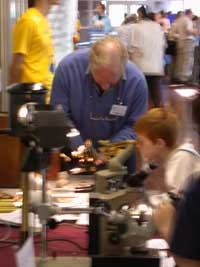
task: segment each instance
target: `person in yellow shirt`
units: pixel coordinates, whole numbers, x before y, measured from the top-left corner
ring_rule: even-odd
[[[13,83],[35,82],[39,82],[49,89],[51,89],[52,79],[53,79],[54,59],[54,51],[52,42],[51,29],[46,16],[49,10],[52,5],[59,4],[60,0],[29,0],[29,7],[22,15],[18,20],[15,25],[13,31],[13,39],[12,52],[13,56],[10,71],[10,82]],[[47,93],[47,103],[49,97]]]

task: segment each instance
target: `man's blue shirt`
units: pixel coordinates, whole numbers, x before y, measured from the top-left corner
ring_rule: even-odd
[[[82,144],[83,140],[91,139],[96,147],[97,140],[108,139],[112,141],[116,141],[135,138],[135,134],[132,128],[135,121],[146,111],[148,98],[147,87],[145,79],[142,73],[136,67],[133,63],[127,62],[125,69],[125,78],[122,78],[116,86],[102,94],[97,90],[95,82],[93,81],[91,73],[88,73],[89,61],[89,52],[88,48],[83,50],[77,51],[65,57],[60,63],[56,70],[56,71],[53,83],[51,102],[53,106],[62,105],[63,109],[69,116],[77,129],[80,131],[82,139],[79,139],[77,145]],[[125,116],[117,116],[109,115],[113,104],[127,106],[127,110]]]

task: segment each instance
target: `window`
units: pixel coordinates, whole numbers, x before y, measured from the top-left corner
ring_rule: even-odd
[[[195,0],[185,0],[184,3],[184,9],[191,9],[195,15],[200,16],[200,5],[199,1]]]
[[[137,14],[137,11],[140,6],[141,8],[141,5],[139,5],[133,4],[135,5],[131,5],[130,8],[130,14]]]
[[[128,13],[128,9],[127,5],[123,4],[112,4],[110,5],[109,6],[109,17],[111,21],[111,25],[114,27],[120,26],[123,21],[124,21],[124,14],[127,13]]]
[[[168,10],[172,12],[173,13],[178,13],[176,12],[184,10],[184,5],[182,0],[176,0],[174,1],[170,1],[172,2],[168,3]]]

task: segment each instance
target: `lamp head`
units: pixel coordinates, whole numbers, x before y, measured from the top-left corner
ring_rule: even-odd
[[[9,95],[9,121],[11,130],[11,134],[15,136],[21,136],[24,134],[25,122],[26,115],[28,114],[28,104],[32,103],[32,105],[39,104],[45,104],[45,97],[47,90],[41,83],[20,83],[16,84],[13,84],[7,88],[7,91]]]
[[[79,132],[71,127],[70,123],[68,123],[69,120],[64,111],[60,108],[56,109],[49,105],[45,104],[45,96],[47,89],[39,83],[25,83],[21,84],[15,84],[9,87],[8,90],[10,103],[9,112],[10,126],[11,130],[11,134],[15,136],[22,137],[26,142],[30,142],[31,137],[37,144],[46,149],[56,148],[60,148],[65,146],[67,142],[67,134],[69,134],[69,137],[75,136],[80,134]]]

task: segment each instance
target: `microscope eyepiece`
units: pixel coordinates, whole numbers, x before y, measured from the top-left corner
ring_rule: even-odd
[[[151,163],[147,163],[142,166],[141,170],[132,174],[127,175],[125,179],[125,182],[129,185],[127,186],[134,187],[142,187],[144,182],[147,178],[152,172],[154,170],[158,167],[158,164],[154,162],[149,162]]]

